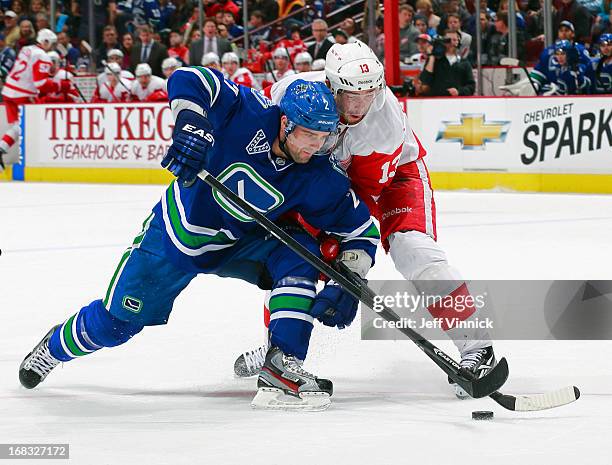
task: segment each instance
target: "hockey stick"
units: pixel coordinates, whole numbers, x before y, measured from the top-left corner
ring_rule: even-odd
[[[350,278],[335,269],[313,254],[281,228],[255,209],[252,205],[240,197],[207,171],[203,170],[198,177],[213,189],[218,191],[234,204],[243,210],[259,224],[308,263],[340,285],[355,298],[369,307],[374,308],[374,292],[362,281],[357,279],[353,273],[349,274]],[[449,356],[415,331],[409,328],[397,328],[408,337],[456,383],[464,389],[471,397],[478,398],[487,396],[497,391],[506,381],[509,373],[507,361],[503,357],[494,368],[481,378],[476,378],[474,374],[464,369]],[[385,306],[378,314],[389,321],[397,322],[401,321],[399,316]]]
[[[117,79],[118,83],[122,85],[131,96],[131,91],[123,82],[121,76],[110,68],[107,61],[106,60],[102,60],[101,62],[105,68],[111,72],[115,77]]]
[[[515,396],[503,394],[498,391],[491,393],[489,397],[506,409],[514,411],[538,411],[562,406],[576,401],[580,396],[580,390],[575,386],[569,386],[557,390],[541,394],[533,395],[523,395]],[[361,277],[354,273],[343,263],[340,262],[336,264],[344,274],[352,277],[353,281],[365,292],[370,292],[373,299],[374,294]]]

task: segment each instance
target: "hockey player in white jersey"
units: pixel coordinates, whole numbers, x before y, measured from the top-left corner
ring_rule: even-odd
[[[153,75],[151,67],[146,63],[140,63],[135,70],[136,80],[132,83],[131,92],[131,99],[134,101],[146,102],[167,101],[168,97],[166,90],[166,83],[164,79]]]
[[[249,69],[244,67],[240,67],[240,61],[238,55],[233,52],[226,52],[221,59],[224,73],[228,79],[234,82],[254,89],[261,90],[261,86]]]
[[[19,105],[33,103],[39,94],[54,91],[68,91],[70,87],[69,81],[59,85],[50,76],[52,62],[47,53],[53,48],[57,41],[57,37],[50,29],[42,29],[37,33],[36,44],[23,47],[19,53],[14,65],[9,73],[2,89],[3,102],[6,106],[7,118],[9,127],[0,140],[0,170],[4,169],[3,156],[17,140],[19,133],[18,117]]]
[[[325,71],[298,74],[301,79],[327,82],[335,97],[342,124],[333,156],[348,173],[354,190],[369,206],[371,214],[379,219],[381,227],[381,238],[397,269],[406,279],[414,282],[418,292],[424,295],[451,296],[453,301],[466,298],[470,293],[459,271],[450,265],[444,252],[437,242],[435,204],[428,172],[423,158],[426,152],[410,127],[407,117],[396,98],[384,82],[384,68],[371,49],[361,42],[341,45],[336,43],[327,54]],[[443,329],[455,344],[461,355],[461,366],[483,377],[496,362],[489,334],[480,328],[474,330],[454,328],[443,324]],[[265,353],[265,346],[244,353],[236,360],[235,371],[238,376],[250,376],[257,373],[262,363],[261,352]],[[433,304],[426,309],[436,318],[457,318],[460,322],[476,317],[475,308],[448,308]],[[277,103],[294,78],[290,76],[264,91]],[[455,390],[458,397],[463,398],[468,395],[456,385]]]
[[[106,68],[106,81],[101,85],[97,87],[92,99],[92,103],[111,103],[126,102],[130,100],[130,81],[125,81],[120,77],[121,67],[116,63],[107,63]]]
[[[282,47],[278,47],[272,54],[275,69],[270,73],[270,72],[266,74],[265,79],[267,82],[272,83],[279,81],[296,73],[290,66],[290,57],[287,49]]]
[[[112,49],[107,52],[107,63],[115,63],[120,66],[121,70],[119,74],[123,81],[131,83],[135,79],[134,75],[128,70],[122,68],[123,61],[124,55],[122,51],[118,49]],[[98,86],[100,86],[107,82],[107,74],[106,69],[97,76]]]
[[[62,66],[62,60],[59,54],[55,51],[47,52],[52,62],[52,67],[50,73],[53,81],[57,83],[58,90],[53,90],[44,94],[41,93],[36,100],[37,103],[74,103],[83,101],[80,96],[74,84],[74,74],[66,68]],[[67,91],[66,89],[68,85],[65,81],[69,82],[71,85]],[[62,87],[65,91],[59,91]]]

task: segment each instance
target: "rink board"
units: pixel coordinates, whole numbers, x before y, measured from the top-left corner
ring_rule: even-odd
[[[411,126],[428,152],[426,159],[435,189],[490,189],[553,192],[612,193],[612,96],[579,96],[581,97],[473,98],[403,99],[402,104],[407,110]],[[59,105],[28,105],[23,107],[21,122],[23,136],[21,146],[22,159],[12,172],[12,179],[30,181],[118,183],[166,183],[172,177],[158,166],[170,142],[173,124],[169,105],[159,104]]]

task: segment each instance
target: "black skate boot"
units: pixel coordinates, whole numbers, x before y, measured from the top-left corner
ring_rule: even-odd
[[[19,373],[19,378],[20,382],[25,388],[30,389],[35,387],[43,381],[51,371],[54,368],[61,362],[50,354],[48,343],[55,330],[62,325],[57,325],[50,330],[45,336],[25,358],[20,366]]]
[[[236,376],[241,378],[254,376],[258,374],[263,366],[265,361],[266,354],[269,348],[268,341],[266,343],[254,350],[245,352],[236,359],[234,366],[234,372]]]
[[[283,410],[318,411],[327,409],[331,404],[330,396],[333,392],[333,385],[330,380],[318,378],[312,374],[305,371],[302,367],[302,361],[295,357],[284,354],[278,347],[271,347],[267,352],[264,365],[259,374],[258,383],[258,392],[251,404],[252,408],[260,409]]]
[[[486,375],[497,363],[492,346],[486,346],[488,347],[473,350],[462,355],[462,358],[460,362],[461,367],[475,374],[476,378],[480,378]],[[470,397],[468,393],[449,378],[449,383],[454,386],[456,396],[460,399],[465,399]]]

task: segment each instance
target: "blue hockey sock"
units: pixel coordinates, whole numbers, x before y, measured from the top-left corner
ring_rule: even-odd
[[[111,315],[104,307],[101,300],[97,300],[84,307],[55,330],[49,342],[49,348],[52,355],[57,359],[64,362],[96,351],[103,347],[112,347],[122,344],[142,330],[142,326],[137,324],[120,320]]]
[[[269,327],[271,344],[280,348],[284,353],[295,356],[302,360],[306,357],[313,325],[313,318],[309,313],[316,291],[314,282],[304,278],[286,277],[278,282],[272,291],[269,303],[270,315],[270,322]]]

